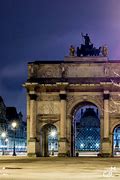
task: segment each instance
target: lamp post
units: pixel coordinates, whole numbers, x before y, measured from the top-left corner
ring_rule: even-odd
[[[6,154],[4,152],[5,140],[6,136],[6,132],[2,132],[1,137],[2,135],[3,140],[3,144],[2,155]]]
[[[13,156],[16,156],[15,145],[16,134],[16,130],[17,124],[16,122],[12,122],[12,127],[14,131],[14,141],[13,152]]]
[[[7,152],[7,148],[8,142],[9,141],[7,137],[5,140],[5,147],[6,145],[5,149]]]

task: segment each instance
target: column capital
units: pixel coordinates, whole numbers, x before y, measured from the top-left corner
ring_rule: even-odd
[[[109,93],[105,94],[107,93],[103,94],[103,99],[105,100],[109,100],[110,96],[110,94]]]
[[[67,96],[66,94],[59,94],[60,100],[66,100]]]
[[[37,95],[35,94],[29,94],[30,100],[36,100],[37,99]]]

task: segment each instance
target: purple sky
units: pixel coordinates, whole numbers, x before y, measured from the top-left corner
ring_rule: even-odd
[[[17,106],[18,111],[22,111],[25,115],[26,107],[25,91],[21,84],[27,80],[27,62],[37,60],[52,60],[63,59],[68,53],[69,46],[72,44],[76,47],[82,43],[81,32],[89,34],[92,41],[96,47],[106,44],[109,48],[109,59],[120,59],[120,51],[119,53],[120,45],[120,0],[0,0],[0,94],[3,98],[5,102],[6,106]]]

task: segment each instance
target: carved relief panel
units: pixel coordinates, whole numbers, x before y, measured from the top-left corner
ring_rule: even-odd
[[[52,78],[56,77],[60,77],[61,75],[60,69],[60,65],[58,64],[40,64],[38,68],[37,77],[44,77],[42,78],[47,77],[54,77]]]
[[[59,114],[60,112],[60,105],[58,101],[41,101],[37,103],[37,113],[40,114]]]

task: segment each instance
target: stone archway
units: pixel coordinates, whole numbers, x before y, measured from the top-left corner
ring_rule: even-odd
[[[87,101],[93,104],[99,109],[100,115],[100,131],[101,142],[100,155],[106,157],[110,157],[112,154],[112,140],[111,130],[115,124],[120,123],[120,110],[119,106],[116,111],[116,104],[120,104],[120,96],[118,95],[120,92],[120,87],[113,85],[119,83],[119,77],[115,76],[119,73],[120,65],[120,61],[109,62],[106,57],[65,57],[63,61],[58,62],[48,61],[49,62],[41,61],[37,61],[28,63],[28,79],[23,86],[27,89],[27,132],[28,152],[28,156],[40,156],[39,152],[42,151],[39,139],[39,133],[38,129],[42,127],[44,123],[45,124],[51,123],[57,123],[58,127],[59,143],[59,149],[58,156],[64,156],[71,155],[71,133],[71,125],[73,117],[75,110],[79,107],[80,103]],[[112,73],[115,71],[117,73]],[[111,113],[112,109],[114,111]]]
[[[40,139],[41,148],[42,152],[41,150],[41,155],[45,157],[52,156],[54,156],[58,154],[58,138],[57,129],[55,125],[51,124],[46,124],[41,128]]]
[[[85,153],[90,155],[90,153],[94,155],[98,154],[100,150],[100,142],[101,137],[100,128],[101,124],[100,119],[100,111],[98,107],[92,102],[88,101],[82,101],[80,102],[74,106],[71,112],[71,118],[72,116],[71,123],[71,156],[76,156],[83,154],[83,152],[85,156]],[[89,147],[88,145],[89,143]],[[87,115],[89,116],[86,116]]]
[[[114,127],[112,135],[112,146],[113,156],[120,156],[120,124],[118,124]]]
[[[77,110],[77,106],[78,108],[81,104],[85,104],[85,102],[91,103],[92,104],[96,106],[96,108],[97,106],[100,112],[100,114],[102,117],[104,112],[103,109],[103,101],[96,96],[90,97],[92,96],[84,96],[84,98],[81,94],[81,96],[75,96],[77,97],[72,99],[74,100],[69,101],[68,106],[67,113],[68,115],[72,115],[72,117],[75,110],[76,108]]]

